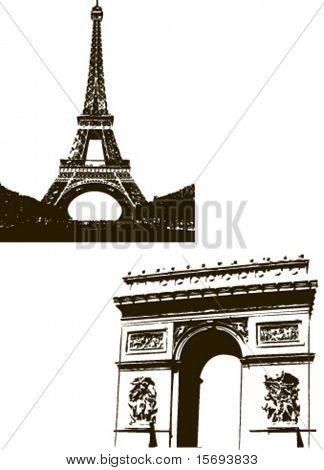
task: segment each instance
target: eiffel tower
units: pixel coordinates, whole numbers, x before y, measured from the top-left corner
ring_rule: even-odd
[[[97,191],[106,193],[114,198],[121,206],[124,214],[134,213],[134,208],[145,204],[146,200],[142,193],[133,179],[130,172],[130,161],[122,158],[112,129],[114,118],[108,111],[105,86],[101,34],[101,23],[103,19],[103,11],[97,0],[96,5],[92,8],[91,15],[93,26],[90,62],[88,81],[83,114],[78,117],[78,130],[69,157],[61,160],[59,174],[43,199],[44,202],[67,211],[69,205],[77,196],[90,191]],[[90,141],[101,141],[104,160],[87,159]]]

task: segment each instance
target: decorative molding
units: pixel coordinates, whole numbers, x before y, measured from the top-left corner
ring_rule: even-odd
[[[257,329],[257,342],[258,346],[266,346],[285,345],[292,343],[296,344],[300,343],[300,329],[301,321],[286,321],[284,322],[260,323],[256,325]]]
[[[261,408],[266,412],[267,418],[273,424],[297,424],[300,413],[300,405],[298,404],[299,392],[299,379],[291,374],[283,372],[274,378],[266,375],[264,383],[267,391],[265,398],[265,405]]]
[[[174,340],[177,341],[182,335],[182,334],[186,332],[190,327],[189,325],[181,325],[179,326],[175,326],[174,329]]]
[[[197,289],[193,290],[191,289],[178,291],[162,292],[158,292],[147,294],[126,295],[126,296],[115,297],[114,301],[116,305],[123,305],[140,303],[144,303],[156,301],[159,302],[173,300],[181,300],[202,299],[223,296],[233,296],[253,294],[276,293],[280,292],[285,293],[306,290],[316,290],[318,285],[317,281],[298,281],[296,282],[272,283],[240,285],[226,287]]]
[[[272,365],[277,365],[300,364],[307,364],[312,363],[315,357],[315,353],[296,353],[292,354],[274,354],[246,356],[241,359],[241,363],[243,367],[257,366]]]
[[[279,427],[281,426],[277,426],[275,427],[268,427],[264,429],[252,429],[248,432],[255,433],[289,433],[298,432],[302,433],[307,432],[317,432],[317,429],[313,428],[300,429],[300,427],[296,426],[292,426],[286,427],[288,426]]]
[[[191,331],[197,329],[201,323],[199,322],[191,322],[187,323],[181,324],[175,322],[174,326],[173,345],[173,351],[174,353],[182,339],[183,338],[187,336]]]
[[[128,354],[151,353],[162,352],[160,353],[166,352],[167,348],[167,330],[147,330],[149,331],[144,331],[128,332],[127,338],[126,353]]]
[[[193,331],[202,327],[206,327],[207,330],[217,328],[217,326],[227,327],[236,331],[245,343],[247,343],[249,334],[248,329],[248,318],[240,318],[234,319],[230,318],[226,319],[226,318],[220,320],[214,320],[210,322],[206,321],[200,321],[181,324],[175,323],[174,328],[174,332],[173,351],[175,351],[179,344],[180,340],[189,334]]]
[[[158,410],[157,405],[157,394],[154,381],[149,377],[136,377],[131,383],[132,387],[129,394],[129,402],[128,404],[130,408],[130,425],[146,426],[156,422],[156,415]]]
[[[137,427],[139,428],[133,427],[132,427],[121,429],[115,429],[114,432],[117,433],[150,433],[151,431],[151,427],[147,426],[142,426],[144,427]],[[170,429],[154,429],[155,433],[169,433],[170,435]]]
[[[247,343],[249,338],[248,322],[248,318],[242,318],[240,319],[230,319],[226,322],[229,326],[236,330],[237,333],[241,336],[242,336],[244,342]],[[217,322],[216,325],[217,327]]]
[[[210,281],[214,281],[217,276],[224,276],[229,275],[230,277],[239,274],[241,279],[247,277],[249,273],[254,273],[257,278],[262,276],[260,275],[274,270],[277,276],[284,270],[288,270],[295,275],[295,271],[304,270],[307,274],[309,265],[309,260],[301,259],[296,259],[294,260],[287,260],[260,262],[252,262],[248,264],[241,265],[235,264],[228,266],[221,266],[210,268],[192,269],[188,270],[164,272],[141,275],[134,275],[126,276],[123,278],[126,284],[130,284],[146,282],[159,282],[165,280],[170,281],[172,280],[202,277],[207,277]]]
[[[132,361],[118,362],[116,363],[119,369],[123,371],[141,371],[154,369],[155,370],[176,370],[179,366],[179,361],[169,360],[143,360],[141,361]]]

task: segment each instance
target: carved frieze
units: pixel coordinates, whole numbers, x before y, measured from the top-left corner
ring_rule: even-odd
[[[249,342],[248,341],[248,321],[246,318],[242,318],[244,319],[232,320],[233,319],[228,320],[228,324],[233,328],[242,336],[245,343]]]
[[[248,329],[248,318],[243,318],[233,319],[229,318],[217,321],[217,320],[210,322],[209,328],[214,328],[218,326],[227,326],[238,333],[242,338],[245,343],[248,341],[249,334]],[[194,330],[200,326],[205,326],[205,324],[201,322],[191,322],[184,324],[175,324],[174,329],[174,349],[176,348],[179,342],[183,336],[193,330]]]
[[[262,408],[266,413],[267,419],[273,423],[297,424],[300,413],[300,405],[298,404],[299,384],[299,379],[292,375],[283,371],[282,373],[273,378],[266,375],[265,378],[264,384],[267,390],[267,393],[265,397],[265,404]]]
[[[178,325],[180,326],[175,326],[174,331],[174,339],[176,343],[182,335],[184,333],[188,330],[189,326],[187,325]]]
[[[126,351],[127,353],[160,352],[165,352],[167,344],[167,334],[166,330],[151,330],[149,331],[129,332],[127,338],[127,346]]]
[[[136,377],[131,383],[131,388],[129,396],[130,420],[130,425],[149,425],[156,422],[156,414],[158,410],[157,405],[157,394],[154,381],[149,377]]]
[[[197,322],[198,323],[182,324],[175,324],[174,327],[174,333],[173,350],[175,350],[181,339],[186,333],[193,329],[197,327],[199,323]]]
[[[298,342],[300,339],[300,330],[299,332],[300,322],[281,322],[283,323],[269,324],[261,324],[257,325],[258,331],[257,335],[258,337],[258,345],[266,345],[268,344],[273,345],[279,343],[283,343]]]

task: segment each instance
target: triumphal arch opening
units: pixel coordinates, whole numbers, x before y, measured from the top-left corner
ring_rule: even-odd
[[[202,382],[201,373],[207,362],[213,358],[224,355],[236,358],[240,366],[237,427],[233,430],[238,448],[245,448],[258,442],[271,448],[277,445],[289,448],[309,446],[312,433],[310,406],[310,368],[315,356],[310,346],[310,326],[317,281],[310,278],[308,273],[309,261],[300,256],[296,259],[251,261],[240,265],[235,261],[228,266],[218,262],[212,269],[203,265],[199,269],[188,267],[183,271],[158,269],[153,273],[130,274],[125,278],[124,293],[113,300],[121,312],[121,335],[115,431],[115,441],[117,446],[152,447],[195,447],[200,445],[199,438]],[[226,377],[232,373],[229,369],[226,374],[214,381],[215,387],[226,387]],[[230,412],[232,405],[225,397],[221,405]],[[215,419],[215,427],[222,429],[222,420]],[[209,414],[213,415],[213,405]]]

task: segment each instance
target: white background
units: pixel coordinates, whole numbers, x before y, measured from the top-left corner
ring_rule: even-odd
[[[1,262],[1,392],[0,444],[4,444],[105,304],[117,289],[122,278],[143,254],[134,271],[186,266],[183,256],[194,266],[236,259],[243,262],[251,258],[297,256],[302,253],[311,259],[312,277],[320,281],[313,319],[313,349],[317,354],[313,386],[314,398],[313,424],[318,430],[316,438],[323,447],[319,401],[321,390],[321,345],[322,213],[322,194],[324,135],[324,7],[196,185],[201,223],[203,202],[217,200],[223,205],[230,199],[236,207],[242,199],[248,201],[240,226],[247,248],[225,246],[207,250],[203,245],[213,240],[215,229],[224,228],[224,222],[210,214],[200,230],[198,247],[126,247],[100,246],[82,251],[74,245],[2,244],[0,248]],[[115,132],[123,157],[131,159],[133,175],[147,198],[179,189],[194,180],[320,5],[321,1],[271,0],[101,0],[105,10],[103,29],[104,52],[109,108],[115,116]],[[64,469],[64,455],[93,455],[114,452],[112,445],[114,420],[120,314],[110,301],[95,325],[1,455],[5,469],[32,468]],[[75,109],[0,5],[0,182],[9,188],[41,199],[57,175],[59,159],[67,156],[76,130]],[[36,0],[3,0],[4,4],[68,94],[81,110],[86,84],[91,32],[90,9],[93,2],[85,0],[58,0],[51,2]],[[312,464],[322,455],[315,444],[312,451],[264,457],[262,468],[290,459],[296,468]]]

